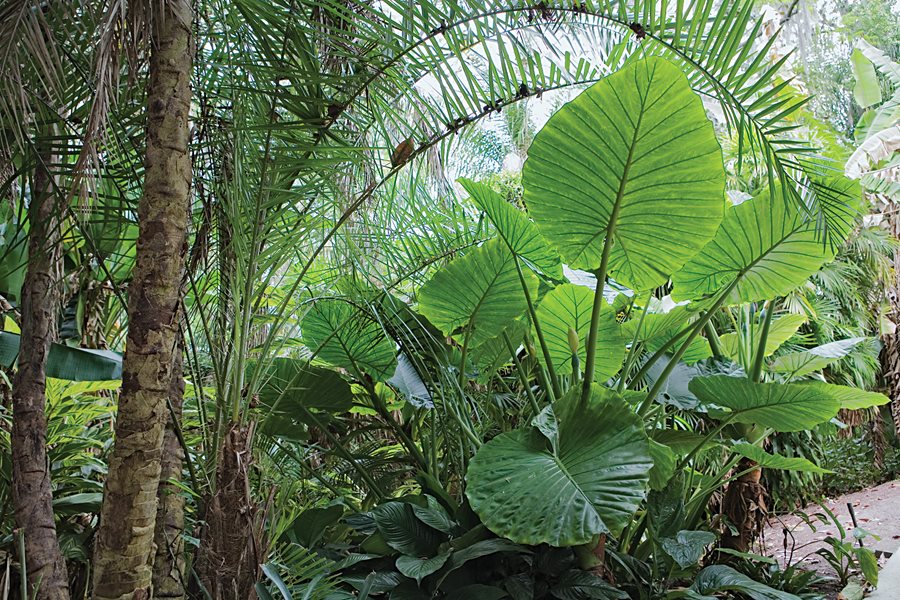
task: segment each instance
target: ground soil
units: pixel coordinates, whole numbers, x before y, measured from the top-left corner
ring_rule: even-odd
[[[877,536],[881,539],[866,538],[863,543],[880,554],[879,561],[882,565],[891,553],[900,551],[900,479],[871,488],[824,501],[823,505],[833,512],[847,533],[847,539],[853,541],[851,531],[854,527],[847,504],[852,504],[858,526]],[[829,519],[825,522],[814,516],[826,514],[821,507],[813,504],[802,511],[811,517],[812,527],[799,516],[793,515],[773,516],[765,532],[764,541],[766,554],[774,557],[782,563],[800,563],[826,577],[834,577],[835,573],[824,559],[814,552],[827,545],[824,541],[827,536],[839,537],[838,528]],[[837,598],[837,591],[831,591],[828,598]]]

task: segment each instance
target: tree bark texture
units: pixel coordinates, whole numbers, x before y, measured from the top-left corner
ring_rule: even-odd
[[[743,458],[736,468],[737,472],[748,471],[729,484],[722,503],[722,511],[732,526],[737,530],[734,534],[727,526],[722,536],[722,546],[742,552],[749,552],[753,543],[759,536],[768,514],[767,506],[768,494],[761,482],[762,469],[749,459]]]
[[[139,231],[128,303],[128,331],[114,443],[110,458],[100,522],[95,544],[93,596],[96,600],[117,599],[143,599],[152,597],[152,574],[155,554],[154,537],[165,425],[167,421],[173,354],[177,346],[178,314],[188,219],[191,168],[189,141],[190,82],[192,62],[192,6],[190,0],[170,0],[153,5],[149,75],[144,192],[138,208]]]
[[[158,502],[155,529],[155,541],[156,550],[152,580],[155,599],[183,599],[185,595],[184,576],[184,545],[183,540],[185,499],[177,484],[181,479],[183,467],[184,452],[176,431],[180,428],[185,386],[183,375],[183,347],[179,342],[174,355],[169,395],[170,409],[164,436],[161,469],[157,498]]]
[[[216,473],[216,492],[207,504],[204,527],[201,533],[195,568],[206,591],[213,600],[252,600],[256,598],[254,586],[259,576],[259,566],[266,559],[260,519],[261,514],[250,493],[249,471],[251,460],[252,427],[231,423],[220,447]]]
[[[884,347],[882,353],[882,368],[887,385],[891,411],[895,431],[900,435],[900,327],[895,332],[884,336]],[[896,324],[900,324],[900,250],[894,250],[894,278],[893,285],[888,288],[888,294],[891,305],[891,320]],[[888,205],[890,229],[894,239],[900,239],[900,208],[892,203]]]
[[[69,599],[66,566],[58,545],[52,502],[52,492],[47,454],[46,383],[45,368],[51,345],[55,338],[60,305],[62,276],[62,246],[61,225],[63,205],[54,189],[52,176],[46,168],[54,159],[49,153],[42,153],[36,166],[32,186],[32,197],[28,209],[30,228],[28,240],[29,257],[21,295],[21,332],[18,370],[13,381],[13,420],[11,440],[13,460],[13,498],[16,526],[24,531],[27,579],[31,594],[40,600]]]

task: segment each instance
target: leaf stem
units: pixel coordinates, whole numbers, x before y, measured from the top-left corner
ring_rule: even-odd
[[[561,397],[561,392],[555,370],[547,344],[532,301],[531,295],[524,277],[518,257],[514,255],[514,260],[526,301],[530,317],[534,325],[535,333],[539,343],[545,361],[552,390],[549,390],[554,398]]]
[[[505,330],[502,335],[513,360],[520,382],[526,393],[535,415],[540,414],[540,409],[535,396],[525,374],[524,369],[510,340]]]
[[[749,380],[755,383],[760,381],[767,340],[769,333],[774,312],[774,305],[772,300],[767,304],[763,325],[760,334],[760,338],[749,376]]]

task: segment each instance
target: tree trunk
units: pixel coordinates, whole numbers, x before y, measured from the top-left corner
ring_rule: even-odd
[[[882,353],[882,370],[887,383],[888,395],[891,401],[891,414],[893,419],[895,431],[900,435],[900,328],[894,332],[884,336],[884,347]],[[891,305],[891,322],[900,323],[900,249],[894,251],[894,279],[893,284],[888,290],[888,294]],[[889,203],[889,218],[891,233],[895,239],[900,239],[900,212],[895,204]]]
[[[96,600],[133,598],[144,599],[152,596],[152,576],[157,496],[173,356],[176,345],[183,259],[185,250],[191,176],[189,137],[190,82],[192,61],[192,8],[190,0],[172,0],[153,4],[148,93],[148,112],[144,191],[138,210],[139,230],[133,274],[129,290],[128,332],[114,444],[110,459],[99,528],[95,543],[93,596]]]
[[[152,579],[155,598],[183,599],[185,594],[184,577],[184,546],[182,536],[184,528],[184,497],[176,482],[181,481],[184,453],[176,431],[180,427],[185,386],[183,375],[183,350],[180,342],[174,355],[169,397],[171,408],[164,435],[161,469],[157,499],[158,503],[155,530],[155,541],[156,551]]]
[[[24,531],[28,585],[37,599],[69,599],[66,566],[58,544],[52,502],[52,494],[46,444],[47,435],[45,383],[45,367],[51,344],[55,337],[59,308],[62,271],[61,203],[54,189],[52,177],[45,165],[53,162],[52,156],[42,153],[34,175],[29,213],[30,231],[28,239],[29,258],[21,296],[21,337],[18,367],[13,384],[13,425],[11,439],[13,462],[13,500],[17,527]]]
[[[258,578],[259,565],[264,562],[265,551],[261,533],[260,512],[250,496],[249,470],[251,458],[252,427],[230,423],[221,447],[217,464],[216,485],[215,493],[207,504],[204,527],[201,533],[195,568],[206,591],[213,600],[251,600],[255,598],[254,585]]]
[[[767,515],[767,492],[761,482],[761,468],[755,463],[743,457],[737,467],[737,472],[749,471],[728,485],[722,504],[722,511],[729,521],[722,537],[722,546],[741,552],[749,552],[754,540],[758,537]],[[736,533],[732,533],[729,524],[736,529]]]

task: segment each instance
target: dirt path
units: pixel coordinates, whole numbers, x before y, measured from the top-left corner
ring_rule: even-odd
[[[880,537],[877,541],[870,537],[865,539],[864,545],[887,554],[900,551],[900,479],[868,489],[825,501],[824,506],[834,513],[850,541],[855,541],[851,533],[853,526],[847,503],[851,503],[860,528]],[[834,572],[823,558],[815,554],[816,550],[826,546],[824,539],[829,536],[839,537],[838,527],[829,519],[824,522],[818,518],[811,518],[815,531],[800,517],[789,515],[773,519],[765,534],[766,554],[774,557],[783,564],[788,561],[800,562],[824,576],[833,577]],[[803,510],[807,515],[826,515],[819,505],[810,505]],[[882,564],[887,559],[884,555],[880,560]]]

